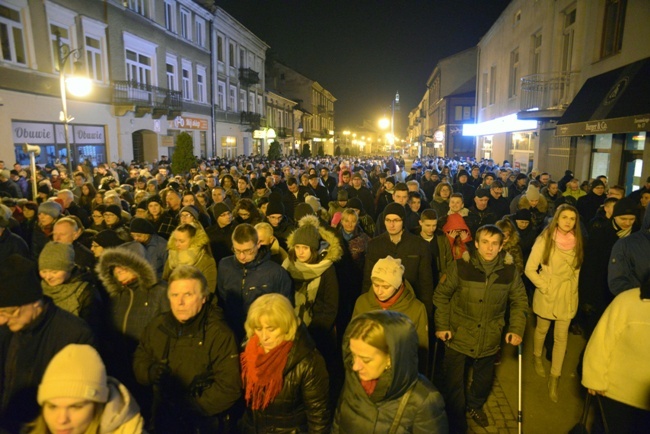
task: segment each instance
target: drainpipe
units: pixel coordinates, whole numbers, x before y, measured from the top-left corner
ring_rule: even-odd
[[[215,111],[214,90],[214,85],[216,82],[216,78],[214,75],[214,66],[215,58],[214,60],[213,39],[214,34],[213,29],[213,20],[209,20],[210,26],[210,64],[211,90],[210,94],[211,114],[211,119],[213,127],[212,130],[212,158],[216,158],[216,115]]]

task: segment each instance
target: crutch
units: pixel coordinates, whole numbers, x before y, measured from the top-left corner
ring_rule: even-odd
[[[518,356],[518,413],[517,417],[518,423],[518,433],[521,434],[522,432],[523,415],[522,414],[522,363],[523,343],[521,343],[517,346]]]

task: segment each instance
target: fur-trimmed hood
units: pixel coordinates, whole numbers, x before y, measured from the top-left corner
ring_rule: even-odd
[[[201,227],[197,225],[196,228],[196,232],[195,236],[191,238],[190,248],[197,248],[197,250],[206,246],[210,244],[210,240],[205,230]],[[176,250],[175,237],[175,230],[171,235],[167,243],[167,250]]]
[[[538,204],[536,209],[543,213],[547,213],[548,209],[548,202],[546,197],[542,194],[540,194]],[[530,204],[525,194],[520,197],[518,204],[518,209],[530,209]]]
[[[153,268],[143,255],[129,248],[121,247],[112,248],[106,249],[100,258],[96,268],[97,273],[108,293],[121,292],[124,287],[113,275],[113,269],[118,266],[130,269],[138,276],[138,286],[142,289],[147,289],[153,287],[157,282],[156,274]]]
[[[320,225],[318,217],[314,215],[307,215],[299,220],[298,227],[302,227],[305,225],[311,225],[317,228],[321,239],[321,246],[319,249],[319,256],[321,260],[328,259],[333,263],[339,260],[343,255],[343,250],[340,241],[337,236],[336,233]],[[294,240],[295,231],[288,236],[287,244],[290,250],[295,245]]]

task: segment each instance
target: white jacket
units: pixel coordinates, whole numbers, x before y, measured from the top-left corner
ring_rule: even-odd
[[[585,387],[598,391],[604,391],[606,397],[637,408],[650,411],[650,346],[647,341],[650,336],[650,300],[640,299],[640,288],[635,288],[624,292],[617,296],[604,313],[587,345],[584,357],[582,383]]]

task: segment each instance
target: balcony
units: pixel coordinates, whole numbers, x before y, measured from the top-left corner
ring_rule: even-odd
[[[260,82],[259,73],[249,68],[239,68],[239,80],[241,84],[245,86],[249,86],[257,84]]]
[[[165,115],[169,120],[181,115],[183,108],[181,91],[175,91],[146,84],[139,83],[135,81],[112,81],[112,103],[114,107],[116,116],[124,116],[127,112],[132,111],[135,113],[135,117],[142,117],[147,114],[151,114],[153,119],[158,119]]]
[[[518,119],[543,120],[548,120],[559,119],[575,96],[579,89],[578,85],[579,71],[573,71],[569,72],[563,72],[536,74],[526,76],[521,79],[521,83],[520,112],[518,114]]]
[[[278,138],[285,138],[292,137],[293,134],[291,129],[289,128],[284,127],[280,127],[275,129],[276,130],[276,134]]]
[[[240,112],[240,124],[246,124],[250,125],[252,129],[259,129],[261,121],[261,116],[259,113],[249,112]]]

